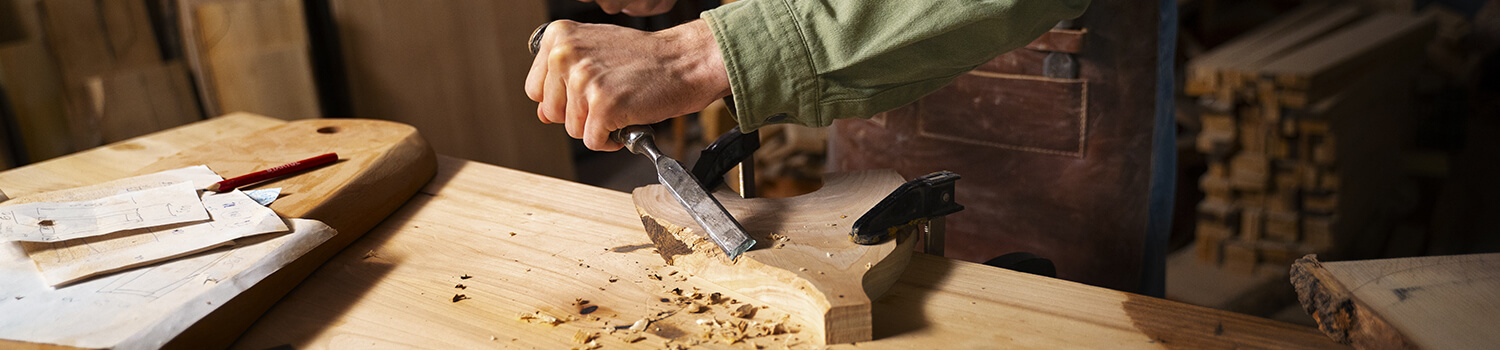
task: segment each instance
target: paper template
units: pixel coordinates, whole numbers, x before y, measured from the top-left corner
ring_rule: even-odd
[[[56,286],[107,273],[149,264],[230,244],[236,239],[265,233],[284,232],[288,229],[279,216],[242,192],[237,190],[227,193],[206,192],[202,197],[202,206],[207,208],[212,220],[208,222],[130,230],[99,236],[55,242],[21,242],[22,247],[35,263],[49,284]]]
[[[147,349],[159,348],[227,301],[335,235],[335,230],[316,220],[292,219],[290,225],[294,231],[290,234],[262,235],[239,239],[236,245],[82,282],[55,289],[47,285],[36,272],[31,260],[13,244],[0,244],[0,339],[86,348]]]
[[[163,187],[184,182],[191,182],[194,189],[202,189],[223,179],[204,165],[193,166],[115,180],[93,185],[53,191],[25,196],[14,199],[6,204],[28,203],[35,202],[66,202],[90,200],[112,196],[125,193]]]
[[[209,220],[209,214],[205,211],[192,182],[181,182],[161,187],[127,192],[98,199],[73,202],[39,202],[11,205],[0,207],[0,239],[12,241],[52,242],[104,235],[120,231],[188,222]]]

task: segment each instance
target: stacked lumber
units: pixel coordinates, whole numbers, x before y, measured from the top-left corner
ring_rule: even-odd
[[[1401,179],[1398,158],[1412,79],[1421,61],[1424,43],[1435,33],[1431,19],[1396,14],[1365,14],[1355,7],[1312,3],[1189,62],[1185,92],[1201,100],[1203,129],[1195,146],[1208,157],[1208,171],[1199,180],[1206,199],[1198,204],[1197,258],[1233,272],[1250,273],[1265,263],[1283,271],[1297,258],[1309,253],[1361,255],[1361,240],[1385,240],[1378,223],[1392,185]]]

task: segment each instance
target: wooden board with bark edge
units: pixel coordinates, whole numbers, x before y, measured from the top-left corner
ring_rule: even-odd
[[[1500,323],[1500,254],[1483,254],[1330,262],[1320,262],[1315,255],[1307,255],[1293,264],[1291,278],[1304,308],[1317,322],[1321,330],[1334,340],[1360,348],[1383,349],[1407,348],[1448,349],[1491,347],[1500,342],[1500,333],[1493,332],[1493,326]]]
[[[395,122],[353,119],[312,119],[272,126],[251,134],[221,138],[192,147],[135,170],[135,175],[204,164],[224,176],[231,177],[329,152],[339,152],[340,161],[292,176],[271,180],[244,188],[282,187],[282,197],[269,207],[282,216],[320,220],[339,231],[338,235],[284,267],[223,305],[167,343],[168,348],[221,348],[228,345],[261,314],[331,256],[382,220],[415,193],[436,171],[435,156],[415,128]],[[85,173],[93,164],[63,163]],[[29,196],[12,200],[18,202],[45,200],[47,196]],[[34,345],[0,341],[0,347]]]
[[[872,338],[871,302],[882,294],[904,270],[912,252],[911,229],[898,234],[896,238],[877,245],[859,245],[850,241],[849,234],[853,222],[906,181],[893,170],[829,174],[820,190],[798,197],[745,199],[726,191],[716,192],[716,197],[759,243],[735,261],[729,261],[669,192],[661,185],[644,186],[634,191],[633,198],[642,221],[658,252],[668,263],[699,277],[789,311],[811,329],[813,340],[826,344],[866,341]]]

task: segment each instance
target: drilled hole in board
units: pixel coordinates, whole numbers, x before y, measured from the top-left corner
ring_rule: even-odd
[[[323,127],[316,130],[316,132],[323,134],[331,134],[336,133],[340,131],[340,128],[335,126],[330,126],[326,127]]]

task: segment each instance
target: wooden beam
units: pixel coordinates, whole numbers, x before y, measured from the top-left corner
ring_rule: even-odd
[[[916,238],[910,235],[920,227],[909,227],[896,234],[896,238],[877,245],[854,244],[849,236],[853,222],[906,181],[891,170],[830,174],[824,178],[824,186],[815,192],[791,198],[741,198],[730,192],[719,192],[718,199],[758,242],[757,247],[731,262],[661,184],[641,187],[634,192],[635,205],[657,251],[667,263],[690,273],[789,312],[809,326],[810,337],[819,345],[869,341],[872,335],[871,305],[904,270]]]
[[[1305,310],[1314,317],[1322,331],[1338,342],[1361,348],[1395,349],[1400,348],[1448,349],[1457,348],[1484,348],[1500,343],[1500,333],[1493,332],[1493,326],[1500,323],[1500,268],[1500,254],[1467,255],[1333,262],[1319,262],[1314,254],[1303,257],[1293,265],[1291,279]]]

